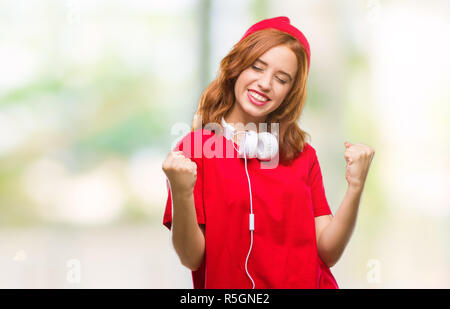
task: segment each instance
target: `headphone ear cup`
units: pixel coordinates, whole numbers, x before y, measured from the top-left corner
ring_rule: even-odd
[[[244,150],[247,158],[257,158],[258,152],[258,134],[253,131],[249,131],[244,133],[244,140],[239,148],[239,153],[243,158],[244,156]]]
[[[258,134],[258,137],[257,158],[263,161],[267,161],[275,157],[279,149],[278,142],[277,138],[272,134],[268,132],[262,132]]]

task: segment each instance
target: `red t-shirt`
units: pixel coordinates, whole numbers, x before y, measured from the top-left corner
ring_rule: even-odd
[[[255,226],[252,251],[248,260],[247,268],[255,283],[255,288],[339,288],[329,269],[318,256],[314,217],[331,214],[325,194],[320,167],[314,148],[306,142],[303,152],[289,165],[278,164],[274,169],[261,169],[259,159],[247,159],[247,167],[251,185],[253,211],[255,218]],[[234,143],[223,136],[204,129],[199,129],[187,134],[173,150],[183,150],[197,165],[197,178],[194,190],[194,198],[198,224],[205,224],[205,257],[199,270],[192,272],[194,288],[232,288],[243,289],[252,288],[252,283],[245,271],[245,264],[251,241],[249,227],[250,201],[249,187],[243,158],[239,158],[237,152],[233,147]],[[171,229],[172,213],[171,195],[168,187],[168,195],[163,223],[167,228]],[[217,156],[211,156],[210,150],[214,150]],[[226,156],[231,151],[232,157]],[[223,155],[219,157],[220,150]]]

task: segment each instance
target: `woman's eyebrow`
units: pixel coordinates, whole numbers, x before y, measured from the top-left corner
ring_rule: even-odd
[[[281,70],[278,71],[278,72],[285,75],[291,80],[292,80],[292,79],[291,75]],[[257,61],[255,62],[259,62],[262,63],[262,64],[267,66],[268,64],[259,58],[255,60]]]

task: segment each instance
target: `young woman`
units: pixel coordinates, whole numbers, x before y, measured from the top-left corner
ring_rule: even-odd
[[[339,288],[329,269],[339,260],[354,228],[360,199],[374,150],[366,145],[345,143],[347,191],[341,205],[333,217],[326,199],[320,166],[314,148],[306,142],[306,134],[297,124],[305,103],[307,78],[310,64],[310,51],[308,42],[302,33],[292,25],[287,17],[277,17],[261,21],[249,28],[242,38],[221,62],[217,78],[209,85],[202,95],[192,129],[166,158],[162,167],[168,179],[169,189],[163,224],[172,230],[172,242],[182,264],[192,270],[194,288]],[[266,144],[260,124],[265,124],[272,130],[276,123],[279,130],[273,135],[277,142],[269,157],[274,158],[274,149],[280,162],[269,168],[262,168],[261,161],[269,159],[255,147],[253,158],[243,147],[250,147],[250,141]],[[255,124],[254,129],[240,130],[237,124],[246,125]],[[217,123],[219,130],[207,129],[211,123]]]

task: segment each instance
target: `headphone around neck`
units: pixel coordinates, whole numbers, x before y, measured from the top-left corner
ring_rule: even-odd
[[[224,129],[225,138],[233,140],[233,137],[238,134],[245,134],[242,142],[239,146],[238,152],[241,157],[253,158],[257,158],[262,161],[267,161],[271,159],[277,155],[279,148],[277,139],[275,135],[268,132],[256,132],[251,130],[240,132],[236,132],[236,129],[231,125],[227,123],[222,116],[222,125]]]

